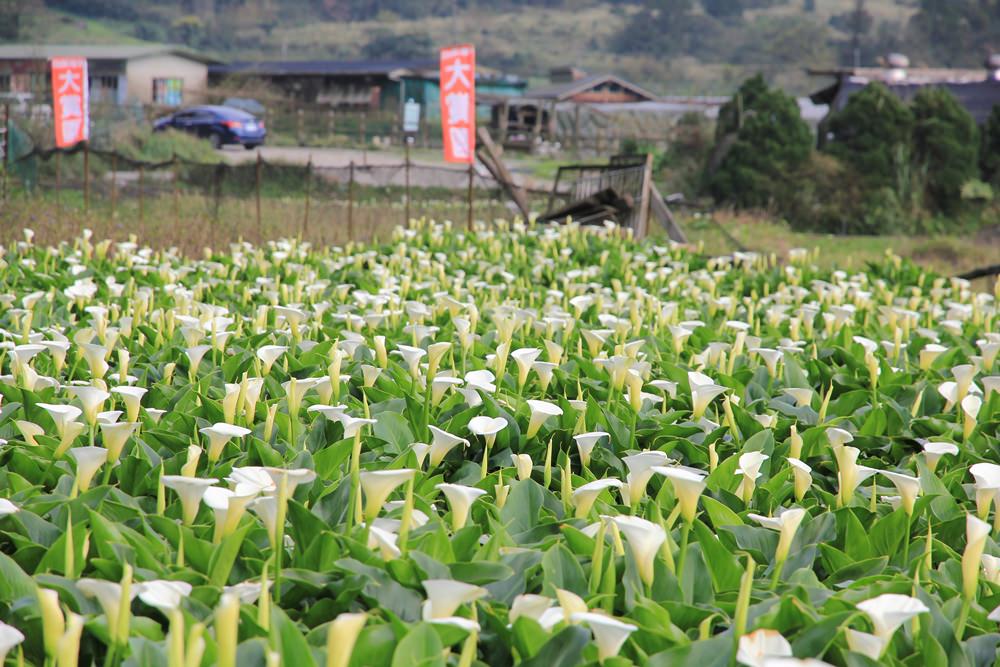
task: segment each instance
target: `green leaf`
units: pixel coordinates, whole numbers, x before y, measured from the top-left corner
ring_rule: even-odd
[[[430,624],[421,622],[413,626],[397,645],[392,658],[391,667],[444,667],[446,663],[443,656],[443,646],[438,634]]]
[[[575,667],[582,664],[583,652],[590,640],[590,633],[586,628],[578,626],[571,626],[564,629],[547,641],[533,657],[520,663],[522,667]]]
[[[711,575],[714,587],[717,592],[735,590],[739,588],[741,576],[741,569],[738,561],[734,555],[729,552],[715,534],[701,521],[696,520],[693,525],[696,538],[701,547],[705,562]]]
[[[580,596],[586,596],[588,592],[588,583],[582,567],[572,553],[563,544],[557,544],[546,552],[542,560],[542,566],[545,584],[550,587],[568,590]]]
[[[277,648],[283,665],[293,665],[297,667],[315,667],[316,663],[304,636],[281,607],[274,605],[271,609],[271,641]]]
[[[242,526],[226,537],[222,541],[213,552],[209,564],[209,583],[215,586],[225,586],[228,582],[229,576],[247,533],[255,525],[249,522],[244,522]]]

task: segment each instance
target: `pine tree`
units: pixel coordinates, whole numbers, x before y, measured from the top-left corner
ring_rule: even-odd
[[[865,184],[871,189],[890,188],[899,195],[906,186],[902,183],[911,153],[911,136],[914,122],[913,115],[903,102],[881,83],[873,83],[850,97],[845,107],[830,117],[825,127],[829,137],[823,149],[863,176]]]
[[[813,142],[812,132],[802,119],[795,99],[778,90],[768,88],[760,76],[746,82],[728,104],[724,114],[720,113],[720,130],[729,129],[733,132],[717,137],[717,146],[728,147],[717,168],[709,177],[708,188],[714,199],[743,207],[766,207],[774,204],[780,209],[783,201],[792,194],[788,191],[789,176],[801,168],[809,158]]]
[[[964,184],[977,177],[979,139],[978,129],[972,116],[958,102],[950,92],[942,88],[923,88],[913,99],[912,106],[914,121],[913,137],[914,161],[925,182],[925,201],[930,209],[945,213],[952,213],[961,202],[961,191]]]

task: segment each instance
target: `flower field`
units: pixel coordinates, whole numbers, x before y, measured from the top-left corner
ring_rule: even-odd
[[[626,665],[762,666],[817,665],[994,665],[1000,642],[1000,325],[996,297],[890,256],[863,272],[819,271],[812,252],[708,258],[674,246],[633,242],[616,229],[506,225],[473,234],[421,222],[380,246],[314,247],[292,240],[256,247],[242,243],[199,259],[83,235],[52,248],[33,243],[31,233],[3,250],[0,301],[0,665],[424,667]]]

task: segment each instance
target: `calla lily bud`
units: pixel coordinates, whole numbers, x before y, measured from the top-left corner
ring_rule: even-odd
[[[56,667],[77,667],[79,659],[80,645],[84,623],[83,616],[73,613],[69,613],[66,622],[66,627],[65,631],[58,641],[58,648],[56,662]]]
[[[59,654],[59,643],[66,629],[66,624],[56,591],[49,589],[39,588],[37,593],[42,617],[43,640],[46,656],[51,660],[56,660]]]
[[[529,479],[533,468],[531,457],[527,454],[512,454],[511,456],[512,462],[516,470],[517,474],[519,480]]]
[[[853,496],[856,489],[863,481],[878,471],[872,468],[857,465],[856,461],[861,451],[855,447],[843,446],[835,449],[835,456],[838,464],[840,485],[839,494],[839,502],[841,506],[847,505]]]
[[[342,613],[329,624],[327,642],[327,654],[326,667],[348,667],[355,644],[367,620],[367,615],[363,613]]]
[[[798,459],[789,457],[788,462],[792,469],[793,473],[793,479],[794,493],[797,503],[801,501],[812,484],[811,467]]]
[[[967,514],[966,530],[967,542],[962,558],[963,593],[966,600],[973,600],[976,596],[982,557],[991,528],[989,524],[971,514]]]
[[[377,363],[380,368],[384,369],[388,367],[388,355],[386,347],[386,337],[381,335],[379,336],[375,336],[373,340],[375,348],[376,358]]]
[[[803,444],[803,438],[799,435],[796,424],[792,424],[790,428],[790,443],[789,458],[801,459],[801,455]]]
[[[240,602],[238,596],[232,593],[224,593],[215,612],[214,624],[217,649],[217,664],[221,667],[236,667],[236,652],[238,633]]]

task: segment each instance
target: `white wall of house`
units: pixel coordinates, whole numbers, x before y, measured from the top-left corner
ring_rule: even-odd
[[[154,83],[157,79],[180,80],[181,99],[179,104],[184,105],[202,102],[207,83],[207,64],[172,54],[161,54],[131,59],[126,64],[127,100],[145,104],[164,103],[163,100],[154,100]]]

